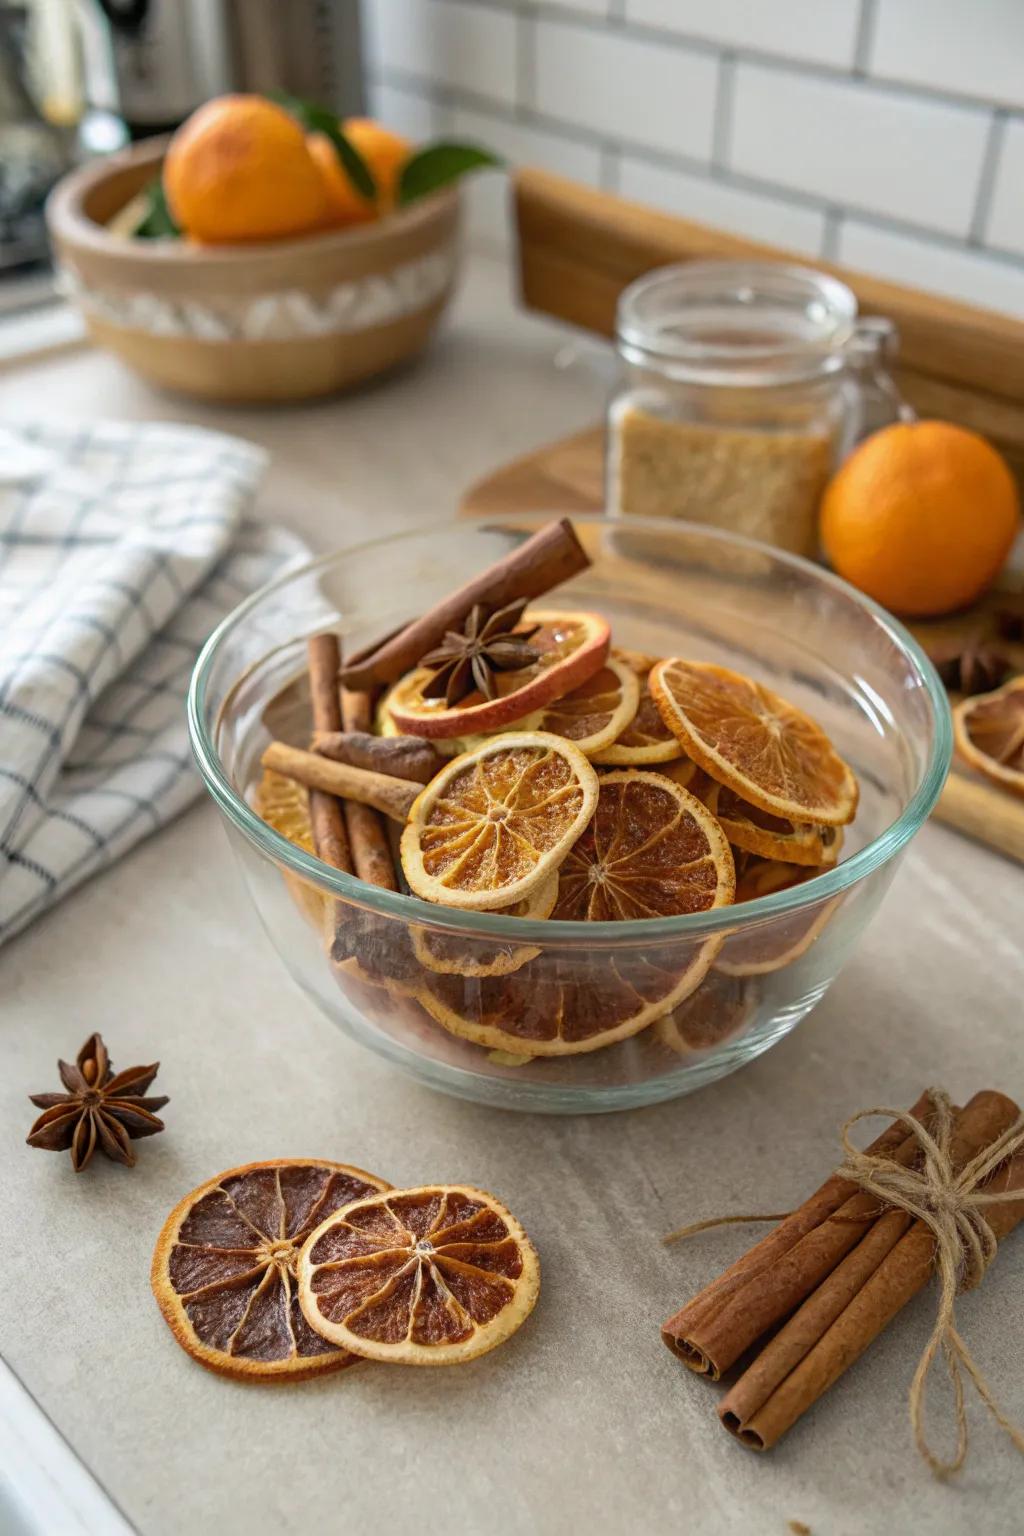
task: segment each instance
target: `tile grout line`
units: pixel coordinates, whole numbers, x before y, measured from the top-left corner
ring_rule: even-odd
[[[1006,132],[1007,114],[998,108],[993,115],[987,139],[977,186],[974,208],[969,226],[967,240],[969,246],[984,248],[986,228],[991,214],[997,178]]]
[[[732,133],[735,75],[735,55],[727,51],[720,58],[717,75],[712,127],[711,167],[716,176],[728,167]]]
[[[855,42],[853,72],[854,76],[866,76],[870,74],[870,59],[874,42],[877,17],[877,0],[861,0],[861,5]]]

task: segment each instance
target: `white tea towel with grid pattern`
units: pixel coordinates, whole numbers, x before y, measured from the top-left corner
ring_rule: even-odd
[[[178,814],[200,792],[186,737],[185,696],[196,653],[215,626],[239,601],[306,552],[292,535],[258,525],[247,516],[266,459],[261,449],[240,440],[188,426],[105,423],[83,425],[0,423],[0,943],[91,875]]]

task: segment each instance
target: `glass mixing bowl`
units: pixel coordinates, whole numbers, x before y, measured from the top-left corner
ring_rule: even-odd
[[[838,579],[805,561],[710,528],[648,520],[572,519],[593,563],[544,605],[598,610],[612,621],[614,642],[639,651],[720,662],[761,680],[815,716],[859,775],[860,805],[836,867],[803,883],[738,906],[683,917],[621,923],[534,922],[489,913],[459,912],[370,887],[321,863],[266,825],[251,808],[263,749],[273,736],[306,746],[310,729],[305,672],[305,639],[324,628],[338,630],[349,653],[392,631],[532,533],[548,517],[526,513],[487,524],[456,522],[390,537],[320,559],[271,584],[239,606],[212,635],[196,664],[188,705],[193,748],[204,782],[222,814],[265,934],[301,988],[347,1033],[432,1086],[491,1105],[535,1111],[596,1112],[647,1104],[692,1091],[750,1061],[792,1029],[826,993],[882,899],[900,856],[933,807],[949,766],[952,733],[945,693],[918,645],[889,615]],[[562,1040],[599,1028],[622,1037],[598,1050],[546,1055],[557,1018]]]

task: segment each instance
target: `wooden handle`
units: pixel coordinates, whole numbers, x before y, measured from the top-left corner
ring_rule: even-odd
[[[1024,863],[1024,802],[1005,791],[954,771],[950,775],[933,814],[934,819],[963,833],[1000,853]]]
[[[277,741],[265,748],[261,761],[263,765],[312,789],[370,806],[397,821],[404,822],[415,799],[423,786],[408,780],[358,769]]]

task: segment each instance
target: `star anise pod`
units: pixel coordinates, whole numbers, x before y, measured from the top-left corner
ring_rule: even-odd
[[[496,697],[495,675],[500,672],[524,669],[540,659],[540,653],[528,643],[538,626],[525,631],[516,629],[527,606],[528,599],[519,599],[491,613],[482,605],[474,606],[462,631],[447,631],[441,644],[422,659],[421,665],[434,670],[434,675],[421,691],[426,698],[444,698],[447,707],[453,707],[475,689],[490,701]]]
[[[1011,670],[1009,660],[991,643],[976,637],[963,642],[952,641],[934,644],[928,648],[929,657],[946,687],[969,696],[994,690],[1006,679]]]
[[[29,1095],[31,1102],[44,1111],[34,1123],[26,1140],[30,1146],[59,1151],[70,1149],[72,1165],[77,1173],[85,1169],[98,1145],[109,1158],[132,1167],[136,1159],[129,1140],[162,1132],[164,1125],[154,1112],[169,1102],[167,1096],[143,1097],[158,1072],[159,1064],[130,1067],[114,1076],[105,1043],[96,1032],[83,1045],[73,1065],[59,1060],[58,1070],[66,1092]]]

